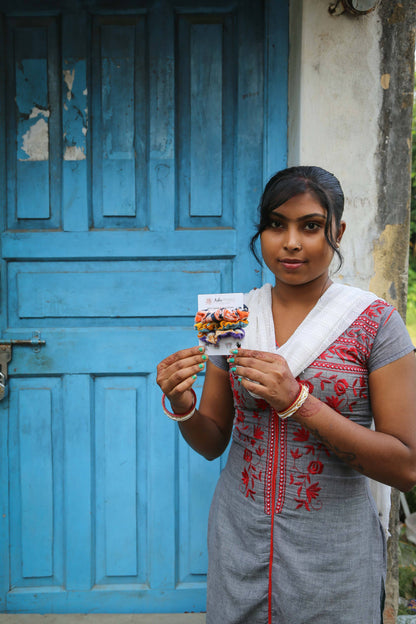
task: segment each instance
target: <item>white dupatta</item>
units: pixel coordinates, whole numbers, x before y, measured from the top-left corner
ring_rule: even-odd
[[[304,320],[284,345],[277,348],[275,342],[275,334],[272,310],[271,285],[266,283],[263,287],[250,291],[244,299],[249,309],[249,320],[244,341],[244,348],[276,353],[285,358],[292,373],[296,377],[301,373],[329,346],[336,340],[367,307],[379,297],[373,293],[356,288],[339,284],[332,284],[324,293]],[[383,527],[388,535],[391,487],[369,479],[372,494],[376,504]]]

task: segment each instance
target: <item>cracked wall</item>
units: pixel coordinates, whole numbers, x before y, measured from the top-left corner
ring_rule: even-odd
[[[393,1],[384,0],[375,12],[357,18],[347,13],[332,17],[328,12],[329,0],[293,0],[291,4],[291,49],[289,71],[289,164],[316,164],[330,170],[340,179],[346,198],[344,216],[348,226],[341,246],[345,261],[335,280],[374,290],[377,294],[390,300],[403,313],[405,308],[410,177],[410,137],[413,78],[415,9],[411,0]]]

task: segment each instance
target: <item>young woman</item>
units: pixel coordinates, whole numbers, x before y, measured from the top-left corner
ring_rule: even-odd
[[[260,238],[262,258],[275,277],[275,283],[250,292],[246,298],[250,314],[244,348],[235,349],[229,358],[215,357],[208,361],[200,406],[196,410],[192,384],[207,359],[200,347],[178,351],[159,364],[157,381],[168,399],[185,440],[208,460],[220,456],[233,436],[227,463],[220,477],[210,511],[208,543],[209,553],[207,624],[380,624],[382,620],[386,555],[385,534],[366,477],[406,491],[416,483],[416,366],[413,346],[398,312],[374,294],[330,282],[329,267],[346,228],[342,216],[344,197],[339,182],[331,173],[317,167],[293,167],[277,173],[267,184],[260,203],[260,221],[251,249]]]

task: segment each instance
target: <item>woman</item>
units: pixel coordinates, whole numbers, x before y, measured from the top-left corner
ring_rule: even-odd
[[[341,218],[345,199],[337,178],[319,167],[292,167],[276,174],[267,184],[260,203],[260,222],[251,246],[260,238],[262,258],[275,277],[275,283],[250,292],[246,299],[250,313],[244,348],[235,349],[228,359],[216,357],[208,361],[202,397],[197,411],[192,386],[207,357],[198,346],[175,353],[159,364],[157,381],[171,405],[185,440],[208,460],[220,456],[233,436],[227,463],[220,477],[210,511],[208,543],[209,553],[207,624],[380,624],[382,620],[386,555],[385,536],[366,477],[407,491],[416,483],[416,369],[413,346],[398,312],[371,293],[332,283],[328,269],[346,228]]]

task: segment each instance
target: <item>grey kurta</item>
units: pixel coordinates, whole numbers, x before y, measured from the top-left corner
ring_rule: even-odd
[[[207,611],[207,624],[381,624],[386,556],[385,537],[369,487],[368,479],[351,468],[334,455],[306,429],[291,419],[281,421],[266,402],[252,397],[231,374],[235,408],[235,419],[229,456],[216,488],[210,512],[208,538],[209,561]],[[369,428],[372,418],[368,384],[368,373],[412,351],[413,347],[399,314],[384,302],[376,301],[368,307],[336,341],[299,376],[308,383],[312,394],[348,418]],[[226,358],[212,358],[216,365],[227,367]]]

